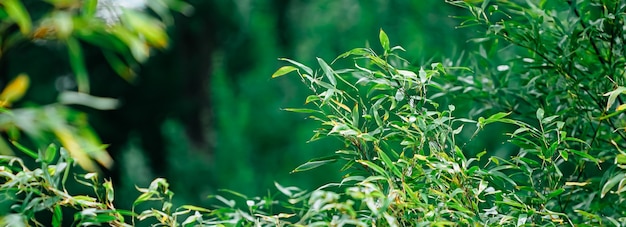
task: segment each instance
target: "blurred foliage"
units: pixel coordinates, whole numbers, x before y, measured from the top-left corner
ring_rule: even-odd
[[[31,204],[35,195],[53,202],[37,209],[57,215],[60,205],[83,211],[74,220],[107,223],[147,220],[168,224],[178,223],[319,224],[387,225],[428,224],[538,225],[583,224],[592,225],[623,224],[624,159],[623,85],[624,2],[618,1],[453,1],[259,0],[211,1],[191,0],[186,3],[164,0],[139,3],[108,1],[38,1],[0,0],[0,82],[5,85],[0,95],[2,137],[0,151],[34,159],[4,158],[7,167],[30,176],[3,175],[6,182],[33,183],[8,203]],[[55,160],[58,171],[70,171],[62,163],[74,161],[90,172],[103,167],[114,183],[86,182],[95,189],[87,204],[63,203],[65,183],[59,185],[57,172],[48,170]],[[402,59],[393,57],[389,36],[407,50]],[[280,108],[301,106],[304,100],[318,110],[286,109],[302,113],[288,114]],[[111,189],[115,185],[119,214],[105,191]],[[61,145],[68,152],[52,157],[44,152]],[[17,222],[37,220],[32,212],[23,217],[6,216]],[[225,206],[209,209],[177,204],[214,205],[215,199]],[[206,198],[222,189],[235,196],[235,201],[222,196]],[[296,70],[300,76],[268,80]],[[353,50],[339,57],[352,60],[326,61],[346,50]],[[279,66],[276,58],[288,61],[294,66]],[[304,119],[311,112],[321,124]],[[35,159],[41,169],[28,170]],[[317,64],[322,68],[316,72],[306,66]],[[281,195],[266,191],[276,185]],[[316,140],[328,136],[340,138],[336,140]],[[311,90],[300,89],[302,80]],[[169,186],[180,194],[173,198]],[[136,191],[136,184],[150,187]],[[301,64],[288,59],[302,59]]]

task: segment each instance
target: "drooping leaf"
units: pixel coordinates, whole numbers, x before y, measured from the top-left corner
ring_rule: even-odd
[[[32,28],[32,23],[31,18],[28,12],[20,0],[3,0],[2,3],[8,15],[19,27],[21,33],[25,35],[29,34]]]
[[[622,180],[625,178],[626,178],[626,173],[618,173],[608,180],[604,185],[601,190],[601,198],[604,198],[609,191]]]
[[[609,110],[611,106],[615,103],[615,101],[617,98],[617,96],[625,92],[626,92],[626,87],[623,87],[621,86],[612,91],[604,94],[604,96],[609,96],[607,103],[606,110]]]

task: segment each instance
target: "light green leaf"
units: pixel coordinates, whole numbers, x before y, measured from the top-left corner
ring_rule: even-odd
[[[313,159],[297,167],[293,170],[292,169],[291,173],[295,173],[300,172],[311,170],[327,164],[336,162],[337,160],[336,156],[330,156],[328,157],[321,158],[315,159]]]
[[[372,51],[366,48],[355,48],[342,54],[337,57],[333,62],[341,58],[344,58],[352,55],[363,56],[367,55],[372,53]]]
[[[379,174],[386,177],[388,176],[387,172],[381,167],[377,165],[372,162],[365,160],[357,160],[355,161],[363,165],[368,168],[373,170]]]
[[[538,108],[536,112],[536,115],[537,119],[541,121],[541,119],[542,121],[544,117],[544,113],[545,113],[543,109],[542,108]]]
[[[618,183],[626,177],[626,174],[624,173],[618,173],[606,182],[602,188],[601,193],[601,198],[605,198],[603,197]]]
[[[25,35],[29,34],[32,28],[32,22],[30,16],[28,12],[20,0],[3,0],[2,3],[8,15],[19,27],[21,33]]]
[[[389,39],[386,33],[381,29],[380,28],[379,37],[379,38],[381,45],[385,52],[389,52],[390,50],[390,44]]]
[[[183,205],[179,207],[181,208],[180,209],[192,210],[195,211],[204,212],[208,213],[212,211],[211,210],[201,207],[190,205]]]
[[[83,7],[83,8],[82,12],[84,16],[89,18],[94,16],[96,12],[98,3],[98,0],[84,0],[82,5]]]
[[[316,110],[303,108],[287,108],[283,109],[283,110],[291,112],[302,113],[321,113],[321,112]]]
[[[403,174],[401,172],[392,161],[385,152],[381,150],[378,146],[375,146],[375,150],[376,150],[378,155],[386,166],[393,172],[396,177],[401,177]]]
[[[609,110],[610,108],[614,103],[618,95],[619,95],[626,92],[626,87],[621,87],[621,86],[616,89],[615,90],[604,94],[604,96],[609,96],[607,103],[606,110]]]
[[[43,156],[42,158],[45,163],[51,164],[54,160],[58,150],[58,149],[56,145],[57,144],[51,143],[47,148],[43,154]]]
[[[85,106],[100,110],[109,110],[116,109],[119,105],[119,101],[115,99],[111,98],[91,96],[91,95],[85,93],[69,91],[65,91],[60,94],[58,99],[59,103],[65,104],[67,105],[76,104]]]
[[[568,150],[560,150],[559,152],[562,158],[566,161],[568,160],[569,155],[567,151]]]
[[[275,72],[273,73],[271,77],[274,78],[282,76],[291,72],[297,70],[297,68],[292,66],[284,66],[280,68]]]
[[[334,86],[338,85],[337,84],[337,83],[334,73],[335,75],[335,73],[331,67],[322,59],[321,58],[317,58],[318,62],[323,70],[325,75],[328,79],[330,83]]]
[[[279,60],[287,61],[288,62],[304,70],[307,74],[311,75],[313,74],[313,70],[312,69],[308,67],[303,64],[293,60],[285,58],[279,58]]]

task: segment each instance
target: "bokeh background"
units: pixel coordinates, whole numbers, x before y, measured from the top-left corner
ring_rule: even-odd
[[[327,182],[341,180],[340,165],[331,165],[305,172],[289,174],[294,168],[312,158],[331,154],[343,145],[331,138],[307,143],[318,123],[305,119],[304,115],[284,111],[280,108],[301,107],[308,92],[296,76],[271,79],[272,73],[284,64],[277,58],[286,57],[310,65],[316,65],[315,56],[330,62],[336,56],[353,48],[368,46],[378,49],[378,33],[381,28],[389,35],[392,45],[402,45],[407,51],[403,56],[417,67],[431,63],[457,59],[471,49],[469,39],[477,35],[473,28],[456,28],[463,21],[452,17],[468,14],[463,10],[439,0],[189,0],[196,10],[191,16],[176,15],[175,25],[167,29],[172,41],[167,49],[154,52],[152,58],[142,66],[139,77],[135,83],[131,84],[116,76],[97,49],[85,51],[86,62],[90,72],[93,95],[118,98],[123,104],[116,110],[105,111],[82,108],[89,115],[89,120],[116,161],[115,167],[107,173],[114,180],[119,208],[128,208],[137,195],[136,186],[146,187],[154,177],[166,177],[176,195],[175,202],[206,206],[211,204],[208,195],[219,193],[219,189],[228,189],[252,196],[265,196],[276,191],[274,183],[313,189]],[[36,81],[28,95],[30,100],[43,103],[55,101],[53,82],[61,87],[68,76],[52,77],[44,75],[64,75],[69,69],[55,67],[55,52],[42,48],[18,55],[21,59],[11,59],[9,64],[19,64],[34,56],[50,55],[49,67],[28,68],[28,72]]]

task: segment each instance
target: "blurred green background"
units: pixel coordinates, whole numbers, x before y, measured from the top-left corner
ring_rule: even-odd
[[[154,177],[167,177],[179,202],[206,205],[208,196],[220,189],[229,189],[251,196],[263,196],[274,190],[274,182],[313,189],[327,182],[340,179],[339,164],[302,173],[289,174],[294,168],[312,158],[331,154],[342,145],[332,139],[307,143],[318,123],[304,119],[305,115],[283,112],[281,108],[302,106],[308,93],[297,77],[286,77],[273,80],[269,77],[281,64],[278,57],[288,57],[312,66],[318,56],[329,61],[339,54],[351,49],[377,43],[379,29],[384,29],[390,37],[393,45],[402,45],[407,51],[405,57],[417,66],[459,55],[471,34],[454,28],[461,22],[449,16],[465,13],[439,0],[358,1],[354,0],[320,0],[316,1],[262,0],[206,1],[190,1],[196,12],[190,17],[179,16],[170,31],[172,42],[168,50],[157,53],[142,69],[139,82],[130,86],[121,80],[112,83],[107,69],[103,69],[102,81],[93,83],[103,85],[93,90],[95,95],[119,97],[125,104],[118,110],[107,112],[93,111],[91,120],[117,161],[115,176],[119,177],[117,184],[121,202],[136,195],[134,185],[146,186]]]
[[[332,165],[301,173],[289,174],[294,168],[312,158],[331,154],[343,146],[337,141],[330,139],[307,143],[316,127],[316,122],[306,120],[304,115],[286,112],[280,108],[301,107],[308,92],[296,76],[270,79],[273,72],[283,64],[277,58],[286,57],[314,66],[318,56],[329,62],[336,56],[353,48],[368,46],[378,49],[378,32],[383,28],[390,38],[392,45],[402,45],[407,51],[403,56],[417,67],[461,56],[470,38],[475,35],[471,29],[455,29],[462,21],[451,17],[467,13],[440,0],[190,0],[196,11],[190,16],[176,15],[175,25],[168,29],[172,41],[166,50],[154,52],[147,64],[141,66],[140,76],[135,84],[130,84],[115,75],[97,49],[85,53],[90,72],[93,95],[118,98],[123,103],[119,109],[108,111],[80,109],[89,113],[89,119],[117,163],[109,174],[114,179],[119,207],[127,209],[138,194],[134,186],[144,187],[155,177],[166,177],[176,195],[175,202],[208,205],[207,195],[218,193],[218,189],[228,189],[252,196],[262,196],[275,191],[274,182],[310,189],[341,178],[340,165]],[[54,90],[50,90],[50,82],[64,87],[69,76],[53,77],[45,75],[64,75],[69,69],[56,67],[57,63],[51,60],[48,67],[13,67],[14,72],[27,71],[35,80],[29,100],[45,103],[54,101]],[[19,65],[30,57],[43,54],[54,56],[54,52],[40,47],[9,60],[9,64]]]

